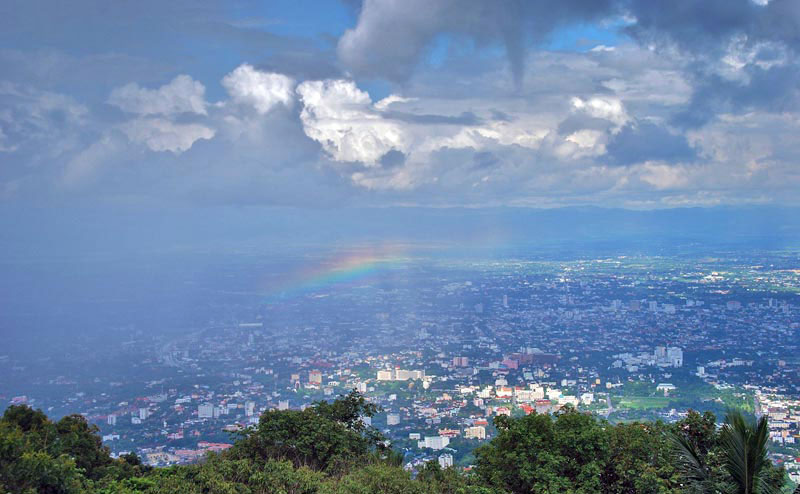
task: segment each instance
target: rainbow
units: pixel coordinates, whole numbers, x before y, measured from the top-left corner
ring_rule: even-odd
[[[265,287],[267,297],[288,297],[300,295],[313,291],[341,285],[348,285],[393,268],[407,261],[408,257],[401,256],[398,248],[383,248],[377,250],[373,249],[354,251],[337,255],[294,272],[284,279],[270,287]]]

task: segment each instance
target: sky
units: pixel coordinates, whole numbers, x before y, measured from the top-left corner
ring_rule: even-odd
[[[793,0],[558,0],[447,0],[193,1],[7,0],[0,3],[0,207],[52,210],[68,208],[262,206],[318,209],[390,207],[524,207],[595,206],[642,209],[694,206],[797,206],[800,201],[800,2]]]

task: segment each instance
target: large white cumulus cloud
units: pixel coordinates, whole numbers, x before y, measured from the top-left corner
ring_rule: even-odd
[[[342,80],[304,81],[296,89],[304,107],[300,116],[307,135],[322,145],[323,149],[338,161],[357,161],[369,166],[377,165],[379,159],[391,150],[406,151],[409,145],[409,137],[401,124],[384,119],[373,106],[369,95],[359,89],[352,81]]]
[[[242,104],[252,106],[260,114],[266,113],[279,104],[290,105],[293,98],[293,80],[285,75],[277,73],[260,71],[248,64],[243,64],[224,77],[222,83],[233,101]]]

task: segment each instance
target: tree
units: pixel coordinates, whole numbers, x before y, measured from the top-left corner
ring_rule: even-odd
[[[90,425],[82,415],[70,415],[64,417],[55,424],[57,436],[50,446],[51,453],[66,454],[74,459],[77,467],[84,470],[86,476],[95,481],[104,475],[104,467],[109,466],[112,462],[108,448],[102,445],[102,441],[98,434],[99,430],[96,425]]]
[[[730,411],[722,428],[720,435],[726,469],[733,481],[734,487],[731,493],[740,494],[762,494],[776,492],[775,486],[769,480],[767,476],[770,470],[771,464],[767,456],[767,444],[769,436],[767,417],[763,416],[756,421],[746,419],[740,411]]]
[[[84,492],[85,478],[73,458],[61,451],[57,444],[58,437],[53,423],[49,421],[43,412],[24,406],[12,406],[7,409],[0,420],[0,492],[36,492],[46,494],[64,494]]]
[[[603,492],[610,494],[656,494],[670,492],[678,482],[677,475],[669,450],[669,446],[664,433],[667,426],[659,421],[652,423],[623,423],[607,428],[609,448],[609,453],[602,479]]]
[[[338,480],[330,481],[323,485],[319,492],[324,494],[427,494],[426,485],[411,478],[409,473],[399,468],[380,464],[374,464],[355,470]]]
[[[513,493],[548,493],[561,492],[584,493],[601,491],[600,478],[605,466],[608,453],[607,435],[595,418],[568,407],[554,416],[534,413],[525,417],[515,418],[499,416],[494,419],[499,433],[489,444],[476,449],[476,474],[488,486]]]
[[[376,430],[364,424],[362,417],[375,415],[377,408],[355,391],[331,403],[319,402],[304,410],[268,411],[261,416],[257,426],[238,433],[242,437],[227,454],[232,459],[248,458],[260,462],[285,459],[291,461],[296,467],[305,466],[315,470],[328,471],[338,470],[385,448],[385,438]]]
[[[689,491],[697,494],[723,492],[726,488],[725,474],[719,450],[719,435],[716,428],[716,418],[712,412],[702,414],[690,409],[686,418],[674,424],[673,430],[668,432],[667,439],[672,449],[675,466],[681,474]]]
[[[686,480],[689,488],[694,492],[701,493],[752,494],[768,494],[780,492],[784,482],[784,469],[774,467],[767,457],[768,452],[767,443],[769,439],[767,417],[762,417],[757,420],[743,415],[741,411],[733,410],[726,415],[725,422],[714,440],[703,441],[690,434],[682,434],[680,430],[669,436],[675,452],[676,464]]]

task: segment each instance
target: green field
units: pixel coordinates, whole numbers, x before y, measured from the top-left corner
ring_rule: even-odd
[[[670,398],[661,396],[625,396],[619,399],[619,402],[614,404],[615,407],[641,410],[648,409],[661,409],[667,407],[670,402]]]

